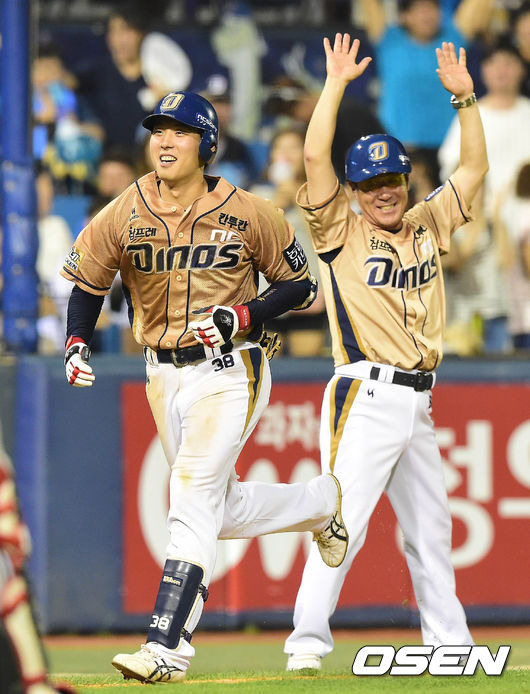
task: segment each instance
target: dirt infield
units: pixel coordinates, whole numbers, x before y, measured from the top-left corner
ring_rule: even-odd
[[[122,647],[127,644],[137,645],[145,640],[145,634],[131,634],[49,635],[44,637],[45,646],[69,647],[100,648],[103,642],[109,646],[115,645]],[[390,629],[370,629],[334,630],[333,635],[336,642],[353,641],[362,641],[366,643],[383,643],[409,641],[421,642],[421,635],[419,629]],[[250,638],[255,641],[283,641],[288,635],[289,631],[245,631],[232,632],[218,631],[197,631],[194,638],[202,643],[220,644],[235,643],[243,641],[248,642]],[[501,626],[488,626],[470,627],[473,637],[477,643],[494,640],[507,642],[511,639],[530,639],[530,625],[505,625]]]

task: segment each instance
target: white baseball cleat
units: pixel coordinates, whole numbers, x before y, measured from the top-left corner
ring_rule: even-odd
[[[288,671],[294,671],[307,669],[316,670],[321,670],[322,662],[321,656],[314,654],[290,654],[288,658],[286,669]]]
[[[333,474],[328,475],[333,479],[337,487],[337,499],[335,511],[328,525],[323,530],[318,533],[314,533],[314,539],[317,543],[319,551],[324,562],[330,567],[335,568],[341,565],[345,557],[348,545],[349,537],[341,514],[342,493],[339,481]]]
[[[155,654],[144,644],[139,651],[132,654],[117,654],[112,661],[112,665],[123,674],[125,679],[134,679],[144,682],[152,683],[157,682],[175,682],[185,679],[186,672],[169,663],[163,658]]]

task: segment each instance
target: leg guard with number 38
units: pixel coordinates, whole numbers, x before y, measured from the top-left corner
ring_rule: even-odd
[[[180,560],[168,559],[166,561],[147,637],[147,642],[157,642],[170,649],[177,649],[181,638],[191,641],[191,634],[187,631],[186,627],[198,601],[201,597],[206,602],[209,593],[202,583],[204,571],[201,566]]]

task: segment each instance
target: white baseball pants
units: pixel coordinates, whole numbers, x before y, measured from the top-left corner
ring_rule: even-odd
[[[294,629],[286,641],[284,652],[291,654],[311,653],[326,656],[334,647],[328,620],[335,610],[343,583],[355,557],[365,540],[369,520],[382,493],[386,491],[403,533],[405,554],[420,614],[423,643],[427,645],[473,644],[463,609],[455,593],[455,580],[450,558],[452,525],[440,457],[431,416],[431,392],[417,392],[410,387],[366,379],[352,378],[350,367],[339,367],[326,388],[323,400],[320,440],[323,472],[333,471],[341,483],[343,494],[342,514],[350,537],[347,555],[342,565],[336,569],[327,567],[312,547],[306,563],[294,610]]]
[[[328,475],[319,476],[306,484],[271,484],[255,482],[238,482],[234,467],[239,454],[258,421],[269,400],[271,381],[269,364],[261,347],[246,342],[244,347],[223,356],[176,369],[172,364],[155,364],[153,354],[146,364],[147,381],[146,392],[166,457],[171,468],[168,525],[170,538],[166,557],[179,559],[203,566],[204,572],[203,584],[208,586],[215,564],[217,539],[250,538],[269,533],[288,531],[320,531],[327,523],[336,506],[336,485]],[[200,600],[187,630],[192,631],[199,619],[204,603]],[[187,659],[194,653],[193,647],[184,640],[179,649]],[[185,670],[186,661],[178,664]]]

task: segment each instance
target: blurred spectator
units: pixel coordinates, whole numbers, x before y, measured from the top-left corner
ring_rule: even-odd
[[[318,99],[320,92],[311,90],[289,78],[285,77],[279,80],[269,91],[269,95],[265,107],[265,116],[272,120],[272,130],[294,124],[306,128]],[[380,122],[367,105],[350,96],[345,96],[342,101],[339,110],[337,125],[332,148],[332,160],[337,176],[344,183],[345,174],[344,163],[347,150],[360,136],[383,132],[383,128]]]
[[[97,163],[101,153],[101,143],[104,136],[103,130],[97,123],[94,115],[90,113],[82,99],[77,96],[70,85],[70,79],[62,61],[58,48],[52,43],[47,42],[41,44],[32,66],[32,88],[34,127],[33,132],[33,142],[34,158],[47,164],[55,181],[62,182],[65,192],[85,192],[93,182]]]
[[[514,16],[512,34],[514,43],[523,61],[525,72],[521,88],[521,92],[525,97],[530,97],[530,2],[526,1]]]
[[[135,151],[135,162],[137,173],[137,178],[148,173],[154,169],[151,159],[149,142],[151,134],[147,133],[138,144]]]
[[[211,33],[211,43],[220,64],[227,68],[229,74],[231,87],[232,119],[234,130],[242,140],[251,141],[256,137],[260,119],[261,59],[267,50],[265,42],[254,20],[249,4],[241,0],[221,3],[222,11],[219,24]]]
[[[429,157],[425,156],[421,151],[412,150],[409,154],[410,163],[412,168],[409,177],[409,198],[408,203],[410,209],[417,203],[425,199],[437,186],[438,182],[434,175]]]
[[[485,216],[490,219],[495,196],[511,182],[522,165],[530,159],[530,98],[521,96],[520,89],[524,74],[522,60],[517,51],[507,41],[500,41],[495,45],[489,48],[482,60],[482,78],[487,90],[485,96],[479,100],[480,109],[488,148],[489,170],[485,182]],[[455,116],[439,152],[439,159],[442,177],[445,181],[455,168],[459,158],[459,119]]]
[[[305,251],[311,273],[319,280],[318,258],[314,250],[302,213],[296,202],[296,195],[299,188],[305,181],[303,154],[305,128],[287,127],[277,131],[272,138],[268,163],[262,179],[250,190],[258,195],[271,200],[275,206],[285,211],[286,218],[294,228],[297,239]],[[319,289],[317,297],[311,307],[303,311],[291,311],[265,326],[281,333],[284,353],[293,356],[323,356],[327,343],[327,324],[322,290]]]
[[[152,112],[157,102],[170,91],[178,91],[188,88],[192,78],[192,65],[187,55],[178,44],[169,37],[159,32],[147,32],[148,24],[156,20],[157,8],[134,7],[127,3],[114,9],[108,19],[105,37],[107,50],[105,54],[94,59],[85,60],[76,67],[74,80],[78,90],[92,106],[105,130],[105,147],[130,147],[132,142],[138,144],[143,138],[142,119]]]
[[[495,43],[503,36],[510,36],[513,32],[515,20],[520,13],[524,12],[525,6],[529,4],[529,0],[495,0],[491,13],[489,15],[488,24],[485,30],[481,35],[481,40],[488,46]]]
[[[496,233],[500,236],[500,244],[505,248],[504,257],[509,279],[509,330],[514,348],[530,350],[530,159],[518,172],[515,182],[499,195],[496,202],[494,220]]]
[[[118,148],[114,148],[105,151],[99,163],[96,180],[97,195],[104,198],[112,199],[116,197],[132,183],[136,180],[137,176],[135,161],[128,151]]]
[[[501,252],[491,226],[485,218],[482,211],[482,191],[472,205],[478,210],[475,220],[467,224],[452,236],[450,252],[442,258],[446,287],[446,297],[447,313],[444,350],[448,354],[452,353],[461,356],[473,356],[483,352],[490,353],[509,351],[510,345],[507,329],[508,302],[507,289],[507,280],[503,270]]]
[[[524,163],[530,160],[530,99],[519,95],[524,72],[521,57],[510,43],[501,41],[489,48],[482,61],[482,78],[487,90],[479,102],[488,150],[489,171],[486,177],[483,204],[477,199],[472,206],[478,218],[477,225],[483,217],[482,236],[477,235],[477,251],[480,255],[475,258],[476,264],[477,281],[482,290],[477,289],[477,297],[483,297],[478,310],[484,325],[484,352],[506,351],[510,343],[507,325],[508,297],[508,287],[507,278],[500,264],[498,240],[493,233],[494,202],[500,192],[508,186]],[[439,151],[442,179],[448,178],[456,166],[459,158],[459,120],[456,116]],[[469,235],[471,225],[467,225],[464,235]]]
[[[74,69],[79,94],[85,97],[95,112],[105,131],[105,145],[129,147],[137,140],[137,130],[141,125],[142,119],[151,112],[151,108],[144,108],[140,102],[139,93],[148,86],[142,74],[142,65],[140,52],[144,34],[144,25],[141,15],[125,9],[112,11],[108,21],[106,31],[106,44],[108,51],[103,55],[86,61]]]
[[[38,229],[39,247],[37,256],[36,267],[39,283],[39,317],[37,323],[37,330],[39,339],[38,352],[45,354],[55,354],[64,352],[65,332],[64,318],[71,289],[70,283],[58,274],[71,247],[73,239],[71,232],[64,218],[51,213],[53,205],[54,193],[52,176],[48,170],[41,168],[36,177],[36,184],[38,211]]]
[[[398,0],[398,23],[388,24],[383,0],[360,0],[365,29],[375,48],[376,67],[380,82],[379,116],[384,126],[384,130],[402,141],[408,150],[421,149],[429,159],[434,175],[438,173],[437,151],[451,122],[451,110],[448,106],[446,94],[440,89],[436,68],[435,48],[440,46],[443,41],[453,42],[457,48],[467,45],[468,41],[486,28],[493,5],[494,0],[461,0],[451,19],[444,18],[438,0]]]
[[[217,153],[213,163],[206,167],[206,173],[213,176],[222,176],[236,186],[246,188],[253,176],[254,168],[250,152],[245,142],[231,133],[232,125],[231,119],[232,111],[228,81],[224,75],[216,74],[210,76],[205,89],[202,93],[205,98],[209,100],[217,113],[219,124],[219,136]]]
[[[152,111],[161,98],[171,91],[182,91],[188,88],[192,79],[193,71],[191,62],[184,50],[171,38],[159,32],[150,32],[143,39],[140,50],[140,54],[142,75],[148,86],[140,90],[138,96],[143,108]]]

